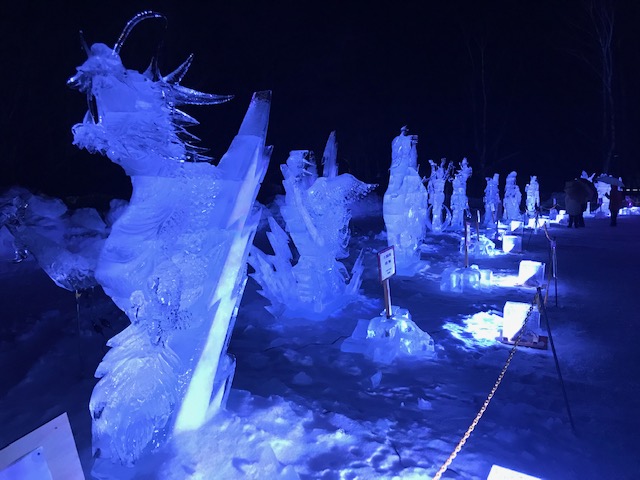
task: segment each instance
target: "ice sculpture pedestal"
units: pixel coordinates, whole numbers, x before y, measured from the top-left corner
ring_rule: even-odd
[[[430,357],[434,355],[435,348],[433,340],[428,333],[421,330],[412,320],[409,310],[392,305],[390,318],[385,310],[371,320],[359,320],[351,337],[345,340],[341,347],[341,351],[352,353],[361,353],[378,363],[389,364],[399,357]]]
[[[503,313],[503,324],[501,337],[513,342],[522,328],[532,304],[527,303],[507,301],[504,306]],[[526,324],[526,328],[521,338],[522,341],[529,342],[537,342],[540,331],[540,315],[537,306],[533,306],[529,319]]]
[[[504,253],[518,253],[522,251],[522,237],[517,235],[503,235],[502,240],[502,249]]]
[[[521,261],[519,266],[518,281],[519,284],[527,286],[540,286],[544,284],[545,268],[545,264],[541,262],[526,260]]]
[[[445,269],[442,275],[440,287],[441,291],[449,292],[462,293],[466,290],[486,288],[490,287],[492,283],[492,271],[487,269],[480,269],[476,264],[469,267],[458,268],[452,267]]]

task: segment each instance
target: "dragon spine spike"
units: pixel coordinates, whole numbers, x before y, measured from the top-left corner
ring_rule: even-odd
[[[188,57],[183,63],[172,72],[163,78],[164,82],[175,84],[179,84],[185,76],[193,61],[194,56],[192,52]]]

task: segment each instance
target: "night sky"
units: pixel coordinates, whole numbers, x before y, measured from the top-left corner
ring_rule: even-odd
[[[105,157],[80,151],[72,145],[71,127],[82,120],[87,106],[84,96],[64,84],[86,57],[79,43],[79,30],[83,30],[88,43],[102,42],[112,46],[128,20],[138,11],[152,9],[168,16],[166,31],[161,21],[147,20],[135,29],[121,52],[126,67],[144,69],[159,47],[161,71],[168,73],[194,52],[194,64],[181,84],[207,92],[236,95],[229,104],[184,109],[202,123],[193,130],[214,158],[221,158],[238,129],[253,91],[273,90],[273,100],[267,142],[275,147],[261,196],[265,201],[280,188],[279,166],[293,149],[311,149],[320,157],[330,131],[337,130],[340,172],[349,171],[364,181],[386,185],[391,141],[403,125],[419,136],[418,153],[422,176],[429,173],[428,159],[446,158],[457,163],[466,156],[475,172],[469,183],[470,195],[481,196],[486,176],[501,173],[501,187],[508,172],[515,170],[522,189],[532,174],[539,177],[543,199],[583,170],[600,173],[603,159],[601,94],[600,81],[583,59],[595,59],[589,24],[579,1],[420,1],[390,2],[340,1],[312,2],[228,1],[53,1],[21,1],[1,8],[0,29],[3,66],[0,152],[2,188],[17,184],[54,197],[127,197],[131,191],[127,177]],[[630,0],[616,4],[614,93],[616,102],[617,149],[609,173],[623,176],[629,186],[640,187],[640,2]],[[479,43],[485,43],[486,138],[486,171],[480,172],[478,140],[480,96]]]

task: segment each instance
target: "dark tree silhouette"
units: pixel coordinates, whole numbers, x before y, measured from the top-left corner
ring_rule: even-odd
[[[615,5],[614,0],[584,0],[583,5],[584,18],[576,20],[573,24],[573,29],[578,32],[578,40],[581,45],[569,50],[571,54],[582,60],[599,79],[601,92],[602,136],[602,173],[609,173],[616,148],[616,123],[614,85],[615,64],[614,60],[615,40]]]

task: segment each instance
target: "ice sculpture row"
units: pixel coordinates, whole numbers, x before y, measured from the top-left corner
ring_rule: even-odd
[[[83,45],[88,58],[67,83],[87,96],[88,109],[83,121],[73,127],[74,144],[93,153],[101,153],[123,168],[133,187],[129,205],[121,205],[112,225],[98,222],[87,212],[68,217],[63,204],[52,205],[51,214],[67,231],[75,221],[95,222],[94,263],[87,265],[63,255],[71,240],[62,236],[57,244],[39,240],[37,229],[25,222],[24,211],[38,200],[18,191],[2,219],[18,242],[28,244],[57,284],[74,291],[98,283],[128,317],[131,325],[107,342],[110,348],[95,373],[99,379],[90,402],[95,457],[129,465],[172,433],[199,428],[224,406],[234,373],[234,361],[226,351],[247,279],[247,262],[254,270],[253,277],[260,283],[275,315],[328,317],[354,298],[359,290],[362,273],[362,253],[349,273],[341,261],[348,255],[350,203],[375,188],[348,174],[338,174],[335,132],[328,138],[320,177],[311,151],[293,150],[282,169],[285,195],[278,203],[285,230],[270,216],[268,235],[274,254],[269,256],[252,245],[261,213],[255,200],[272,153],[265,143],[271,99],[270,91],[255,93],[237,135],[218,164],[214,166],[187,129],[198,122],[180,108],[184,105],[211,105],[231,100],[231,96],[199,92],[180,85],[192,63],[192,56],[167,76],[161,73],[155,58],[145,72],[125,68],[119,55],[133,29],[143,20],[166,20],[162,14],[145,10],[130,20],[112,48],[102,43]],[[465,158],[453,174],[453,164],[430,162],[432,171],[426,182],[418,175],[416,137],[405,128],[393,141],[389,185],[384,197],[383,212],[389,243],[396,247],[399,267],[416,262],[427,228],[439,232],[449,227],[462,228],[468,207],[466,183],[473,171]],[[408,354],[433,352],[433,341],[415,326],[408,311],[395,307],[393,319],[375,317],[368,325],[367,338],[379,339],[374,356],[386,358],[389,337]],[[508,216],[515,216],[520,203],[514,172],[507,180],[504,205]],[[446,181],[452,181],[451,211],[444,205]],[[533,199],[537,190],[533,177],[526,193]],[[540,201],[527,201],[528,211]],[[496,211],[493,194],[487,202]]]

